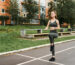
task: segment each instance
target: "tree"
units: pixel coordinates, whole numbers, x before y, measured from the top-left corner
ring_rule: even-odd
[[[0,20],[2,21],[2,25],[6,26],[5,25],[5,21],[9,19],[9,16],[0,16]]]
[[[27,17],[25,18],[29,19],[33,19],[36,15],[38,12],[38,6],[36,1],[32,0],[24,0],[24,2],[22,4],[24,8],[26,11],[27,13],[28,11]]]
[[[19,12],[18,4],[17,0],[11,0],[8,2],[9,6],[7,8],[7,12],[11,15],[11,19],[17,24],[18,20],[18,16]]]
[[[58,18],[59,18],[61,22],[65,21],[70,24],[73,24],[75,20],[75,2],[71,0],[56,0],[60,3],[58,4],[57,5]]]

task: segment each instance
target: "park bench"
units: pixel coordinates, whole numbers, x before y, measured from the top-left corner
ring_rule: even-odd
[[[75,31],[72,31],[72,33],[75,33]]]
[[[20,35],[21,33],[21,37],[27,38],[31,38],[40,37],[48,36],[50,34],[48,33],[42,33],[42,30],[44,29],[29,29],[25,30],[26,29],[22,30],[21,31]],[[66,35],[71,35],[71,32],[58,32],[59,36]],[[29,30],[33,30],[37,31],[37,34],[27,34],[25,33]]]

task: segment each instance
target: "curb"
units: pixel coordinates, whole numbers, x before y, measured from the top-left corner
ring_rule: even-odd
[[[0,53],[0,55],[5,55],[9,54],[16,53],[24,51],[26,51],[39,48],[45,47],[51,45],[49,44],[43,44],[45,45],[33,46],[35,47],[26,48],[18,50],[11,51],[7,52]],[[64,42],[74,41],[75,39],[70,39],[72,40],[68,40],[59,42],[55,42],[55,44],[66,43]]]

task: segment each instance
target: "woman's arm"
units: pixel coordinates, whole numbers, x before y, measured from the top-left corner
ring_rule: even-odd
[[[57,26],[57,27],[54,28],[56,29],[60,29],[60,25],[58,20],[56,20]]]
[[[48,23],[45,29],[46,31],[49,27],[50,21],[48,21]]]

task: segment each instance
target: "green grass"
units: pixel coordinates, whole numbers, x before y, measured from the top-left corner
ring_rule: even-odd
[[[0,26],[0,29],[8,30],[9,29],[17,30],[26,29],[44,29],[46,27],[44,26],[38,26],[26,25],[18,25],[14,26]]]
[[[23,29],[43,29],[46,27],[44,26],[0,26],[0,52],[4,52],[16,50],[30,47],[44,44],[48,44],[49,42],[49,40],[34,40],[36,41],[30,40],[25,40],[21,38],[20,37],[20,30]],[[75,36],[70,36],[72,37],[67,37],[55,39],[56,42],[61,41],[72,39],[75,39]],[[31,31],[33,32],[29,31],[28,34],[33,33],[31,34],[36,33],[36,31],[34,32],[35,31]],[[48,31],[42,31],[45,32],[50,32]]]
[[[21,33],[19,32],[23,29],[45,29],[46,26],[40,25],[42,26],[35,26],[29,25],[31,26],[27,25],[18,25],[16,26],[0,26],[0,32],[14,32],[12,31],[16,32],[15,31],[19,33]],[[33,30],[33,31],[30,30],[29,32],[29,30],[25,33],[30,34],[37,34],[37,31]],[[43,33],[49,33],[49,30],[43,30]],[[67,33],[67,28],[63,28],[65,33],[66,31]],[[58,31],[59,31],[59,30],[58,29]]]
[[[18,34],[14,34],[16,33],[14,31],[12,35],[12,33],[6,33],[0,34],[0,52],[4,52],[16,50],[30,47],[44,44],[48,44],[49,42],[49,40],[38,40],[32,41],[34,40],[26,40],[18,38],[17,39]],[[73,36],[69,37],[59,38],[55,40],[56,42],[61,41],[72,39],[75,39],[75,36]]]
[[[0,26],[0,32],[15,32],[15,31],[19,33],[21,33],[19,32],[23,29],[44,29],[46,27],[44,26],[35,26],[29,25],[31,26],[27,25],[19,25],[15,26]],[[34,31],[28,31],[25,33],[30,34],[36,34],[38,32],[36,31],[32,30]]]

